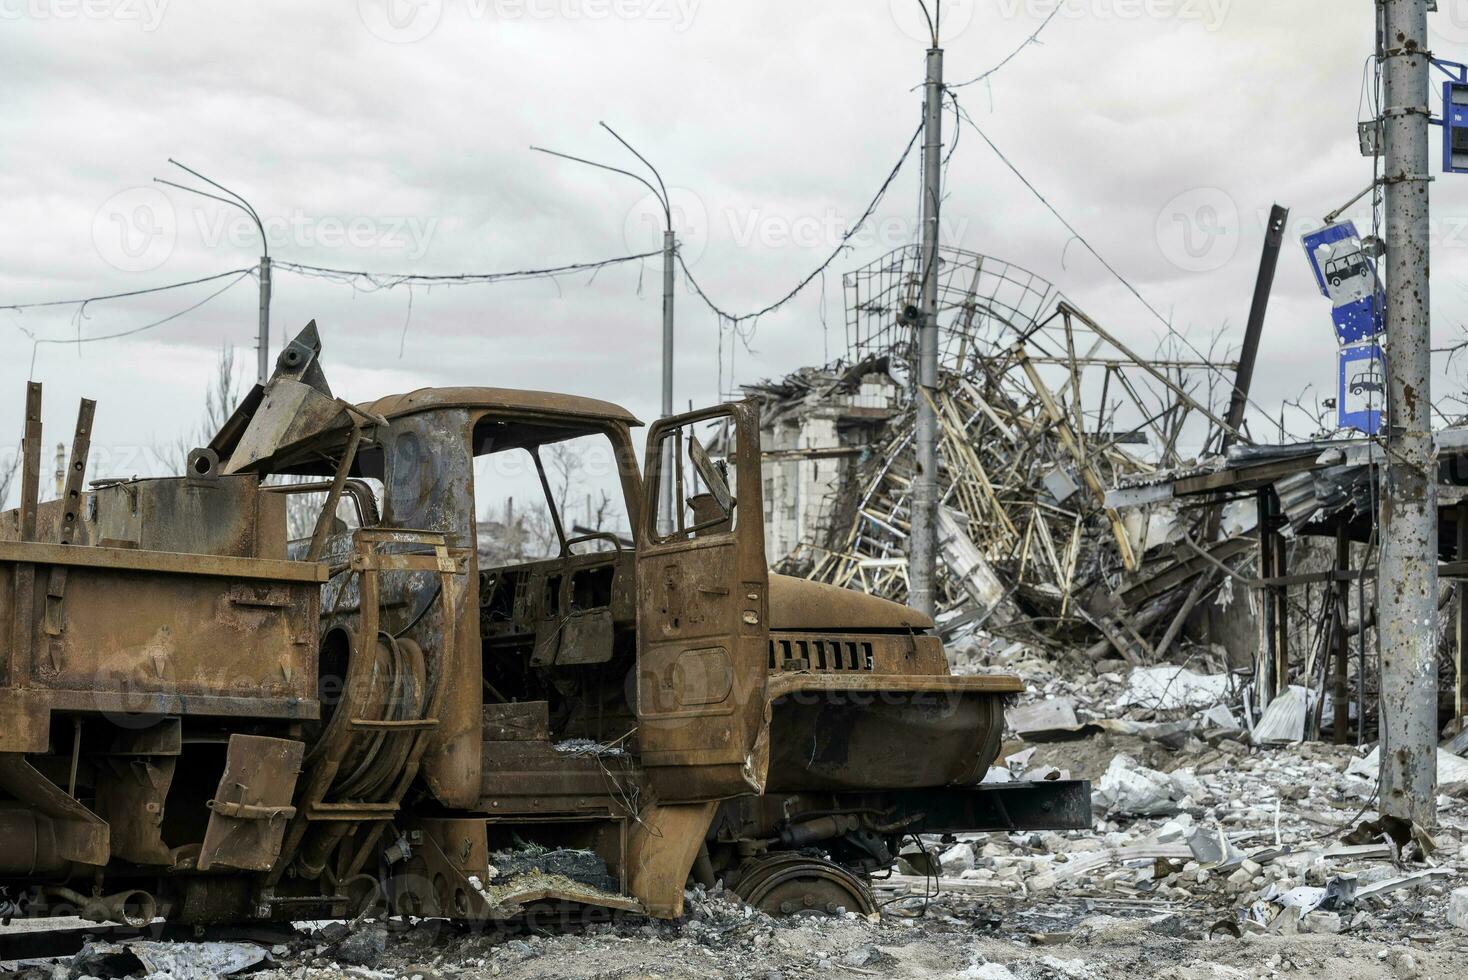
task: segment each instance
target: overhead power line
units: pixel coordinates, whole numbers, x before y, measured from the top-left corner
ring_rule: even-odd
[[[1062,9],[1063,4],[1058,2],[1054,8],[1031,35],[1002,60],[991,68],[979,75],[967,81],[944,86],[950,90],[966,87],[985,80],[1003,68],[1021,53],[1031,45],[1039,43],[1039,36]]]
[[[213,281],[254,271],[253,266],[242,269],[236,269],[200,278],[141,289],[76,299],[56,300],[27,303],[0,304],[0,310],[19,310],[76,305],[85,306],[92,303],[158,293]]]
[[[405,285],[460,285],[489,284],[536,279],[551,279],[583,272],[593,272],[611,266],[644,260],[662,254],[659,250],[589,262],[575,263],[562,266],[501,272],[446,274],[435,275],[412,273],[380,273],[324,267],[276,260],[275,267],[304,276],[356,284],[363,283],[369,292]]]
[[[41,345],[79,345],[123,338],[148,331],[182,317],[204,306],[254,273],[253,267],[236,271],[235,277],[220,288],[197,302],[175,313],[142,325],[108,334],[84,337],[79,334],[75,337],[63,338],[38,338],[25,327],[17,326],[32,342],[32,352],[28,377],[33,376],[37,351]],[[217,276],[202,281],[207,281],[221,277]]]
[[[906,162],[923,131],[923,125],[919,123],[901,156],[884,181],[860,218],[846,230],[839,243],[828,258],[779,299],[756,311],[737,314],[729,312],[715,304],[689,270],[680,253],[678,261],[695,293],[713,313],[737,327],[742,321],[757,319],[781,307],[793,299],[818,277],[822,275],[847,248],[850,240],[874,213]]]
[[[1230,373],[1212,363],[1209,357],[1201,351],[1147,300],[1128,278],[1119,271],[1082,235],[997,146],[982,130],[966,111],[960,110],[961,117],[993,151],[999,159],[1024,185],[1036,198],[1105,269],[1152,314],[1168,333],[1180,342],[1209,367],[1232,385],[1234,380]],[[1250,397],[1247,403],[1268,417],[1269,413]]]

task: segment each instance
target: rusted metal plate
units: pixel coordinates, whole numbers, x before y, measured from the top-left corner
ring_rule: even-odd
[[[296,812],[291,803],[304,752],[304,743],[292,740],[235,734],[230,736],[225,770],[213,799],[208,802],[211,815],[197,866],[201,871],[216,867],[258,871],[270,870],[279,852],[287,823]]]
[[[315,702],[318,589],[315,584],[244,579],[234,583],[212,577],[152,573],[75,564],[69,576],[62,629],[49,648],[40,650],[30,681],[35,687],[82,692],[96,696],[98,708],[146,713],[153,707],[152,695],[236,698],[259,705],[248,713],[266,716],[293,715],[291,706]],[[80,555],[97,549],[76,547],[63,549]],[[186,705],[174,713],[193,713]]]
[[[45,564],[181,575],[226,577],[319,583],[325,582],[329,572],[325,566],[314,563],[266,559],[238,558],[226,556],[146,551],[128,548],[74,547],[32,542],[0,541],[0,561]]]

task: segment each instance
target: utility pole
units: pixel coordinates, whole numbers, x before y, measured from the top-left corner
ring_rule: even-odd
[[[1438,533],[1435,454],[1431,419],[1429,281],[1429,66],[1426,0],[1379,0],[1382,15],[1380,40],[1384,81],[1383,118],[1387,283],[1388,440],[1384,491],[1381,503],[1381,555],[1377,583],[1381,633],[1380,700],[1380,812],[1429,827],[1435,824],[1436,773]]]
[[[674,290],[677,243],[673,226],[670,197],[660,174],[652,164],[605,122],[598,123],[640,161],[658,182],[656,187],[642,176],[624,169],[532,145],[531,150],[631,177],[648,188],[660,205],[664,216],[663,249],[662,360],[662,418],[673,415]],[[677,503],[674,499],[674,441],[667,442],[660,470],[658,528],[667,532],[674,527]]]
[[[264,230],[262,221],[253,206],[238,194],[170,157],[168,162],[229,196],[221,196],[171,181],[154,178],[156,182],[235,207],[245,212],[254,223],[261,238],[262,254],[258,269],[259,291],[259,303],[257,349],[257,381],[262,385],[266,383],[271,373],[271,362],[269,350],[269,311],[271,299],[271,262],[268,252],[268,238]]]
[[[935,29],[933,45],[926,57],[924,162],[921,319],[918,329],[918,365],[913,396],[916,414],[915,452],[916,472],[912,496],[909,560],[909,604],[927,615],[935,614],[936,533],[938,500],[937,467],[938,428],[934,402],[938,386],[938,355],[939,335],[937,317],[939,263],[938,259],[941,181],[943,57]]]

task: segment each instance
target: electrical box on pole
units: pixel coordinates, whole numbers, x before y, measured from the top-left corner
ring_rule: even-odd
[[[1443,169],[1445,173],[1468,173],[1468,83],[1448,81],[1443,84]]]
[[[1432,65],[1448,77],[1442,84],[1442,117],[1431,121],[1442,127],[1442,168],[1444,173],[1455,174],[1468,174],[1468,66],[1455,62],[1433,59]]]

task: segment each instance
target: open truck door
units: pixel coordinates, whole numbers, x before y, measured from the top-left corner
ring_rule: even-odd
[[[768,575],[764,552],[759,433],[756,408],[745,401],[661,420],[649,431],[637,566],[638,614],[637,707],[640,758],[660,803],[714,800],[763,791],[768,765],[766,710]]]

